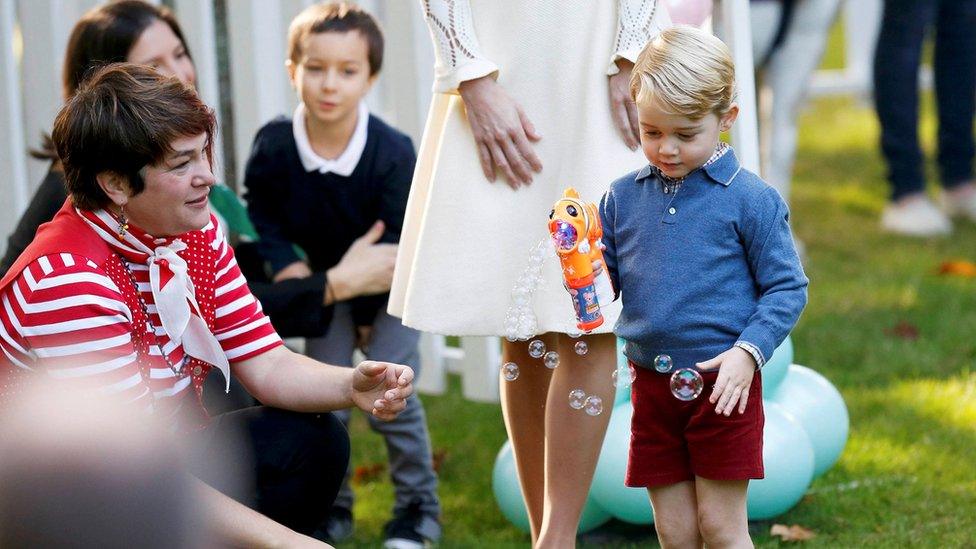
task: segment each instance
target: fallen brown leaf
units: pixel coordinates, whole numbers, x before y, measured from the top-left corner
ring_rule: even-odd
[[[387,466],[383,463],[373,463],[375,464],[361,466],[357,466],[354,470],[352,481],[357,484],[363,484],[375,480],[385,472]]]
[[[976,278],[976,264],[963,260],[944,261],[939,267],[938,274],[943,275],[967,277],[968,278]]]
[[[434,451],[432,457],[432,467],[435,472],[439,473],[440,469],[447,457],[447,451],[443,449],[439,449]]]
[[[771,528],[770,535],[780,537],[782,541],[808,541],[816,536],[815,532],[795,524],[790,526],[779,524],[774,524]]]
[[[889,336],[904,340],[914,340],[918,339],[920,332],[917,326],[912,323],[902,320],[892,327],[884,329],[884,333]]]

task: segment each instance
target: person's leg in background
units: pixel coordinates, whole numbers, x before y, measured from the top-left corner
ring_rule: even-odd
[[[356,337],[356,330],[352,317],[351,306],[344,302],[335,304],[328,331],[322,337],[306,339],[306,355],[325,363],[342,366],[351,366]],[[314,535],[318,539],[334,543],[350,537],[353,532],[353,521],[352,512],[354,500],[353,493],[349,485],[350,468],[346,468],[338,493],[327,514]],[[332,412],[347,428],[351,415],[351,410],[346,409]]]
[[[937,0],[885,0],[883,17],[874,60],[874,98],[881,131],[881,147],[892,188],[891,202],[882,214],[882,227],[891,232],[914,236],[932,236],[946,234],[952,230],[948,217],[925,195],[924,161],[919,144],[918,129],[919,105],[918,72],[925,35],[935,17]]]
[[[408,397],[406,409],[394,420],[388,422],[368,417],[372,429],[383,436],[388,452],[391,477],[396,495],[392,520],[386,524],[386,548],[422,547],[425,542],[436,542],[441,538],[440,506],[437,490],[438,479],[433,467],[430,437],[424,408],[418,394]],[[379,310],[374,320],[365,355],[368,359],[403,364],[411,367],[415,373],[415,383],[420,374],[419,338],[420,332],[404,326],[399,319],[388,315],[385,303]]]
[[[976,0],[940,0],[936,22],[934,71],[935,87],[939,121],[938,143],[939,148],[938,157],[942,180],[947,193],[946,205],[951,214],[969,218],[976,222],[976,182],[974,178],[974,119],[976,115],[976,35],[972,32],[976,25]]]

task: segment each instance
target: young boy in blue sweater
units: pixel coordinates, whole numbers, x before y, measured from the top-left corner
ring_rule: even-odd
[[[601,202],[606,265],[624,305],[614,332],[625,341],[625,354],[637,372],[632,391],[634,413],[626,484],[648,489],[662,547],[750,547],[746,509],[747,480],[763,477],[762,450],[763,418],[759,369],[792,329],[806,303],[807,283],[788,226],[788,208],[776,190],[740,165],[732,148],[719,141],[720,133],[730,128],[739,111],[734,99],[734,68],[728,48],[718,39],[696,28],[679,26],[664,31],[643,50],[633,70],[631,93],[637,105],[642,147],[650,164],[615,181]]]
[[[419,371],[419,334],[386,313],[387,293],[350,299],[348,289],[334,283],[336,277],[328,276],[350,248],[365,244],[358,237],[364,233],[391,245],[398,242],[416,158],[410,138],[369,113],[364,99],[378,75],[383,57],[383,35],[372,16],[349,2],[313,4],[296,17],[289,28],[287,71],[301,101],[293,117],[273,120],[258,131],[246,169],[245,182],[248,212],[259,234],[258,247],[273,272],[274,280],[315,277],[326,284],[326,298],[336,303],[327,335],[306,340],[306,354],[332,364],[351,365],[354,348],[361,348],[368,359],[405,363]],[[423,546],[440,538],[439,504],[428,431],[422,403],[415,395],[408,399],[406,409],[393,422],[370,421],[371,427],[385,438],[396,495],[393,520],[387,523],[385,547],[400,549]],[[351,535],[353,495],[346,481],[341,488],[328,517],[315,536],[335,543]],[[295,244],[307,253],[307,260],[296,255]],[[346,423],[349,418],[349,410],[335,413]]]

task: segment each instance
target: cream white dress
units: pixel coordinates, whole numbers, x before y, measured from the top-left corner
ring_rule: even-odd
[[[661,0],[421,0],[436,52],[434,95],[421,144],[406,213],[388,311],[418,330],[451,335],[505,335],[504,323],[514,284],[528,265],[531,248],[547,237],[548,212],[566,187],[576,187],[584,201],[597,202],[614,179],[647,163],[640,151],[629,151],[613,123],[608,96],[608,75],[617,71],[613,62],[622,57],[634,62],[643,45],[671,23]],[[491,74],[521,107],[543,137],[534,147],[544,167],[529,186],[513,191],[500,175],[493,184],[484,177],[457,86],[460,82]],[[571,301],[562,284],[558,261],[553,254],[544,264],[543,280],[531,300],[541,332],[572,332],[576,324]],[[606,320],[597,332],[609,332],[619,313],[619,302],[603,312]]]

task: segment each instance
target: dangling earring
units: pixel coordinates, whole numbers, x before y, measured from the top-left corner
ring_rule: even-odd
[[[125,235],[129,228],[128,221],[125,215],[124,210],[124,204],[120,206],[120,210],[118,216],[118,233],[119,239],[123,239]]]

